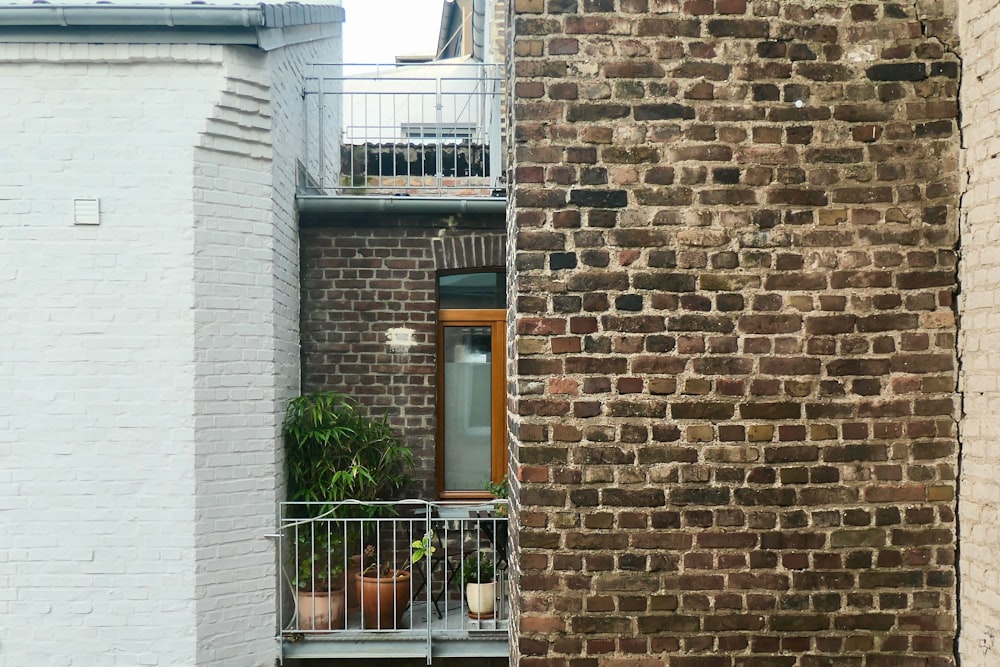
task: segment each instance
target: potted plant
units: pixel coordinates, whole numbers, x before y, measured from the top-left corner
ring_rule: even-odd
[[[414,466],[412,453],[391,430],[386,417],[375,419],[363,413],[356,404],[347,397],[336,392],[323,391],[303,395],[291,401],[283,424],[286,446],[286,460],[290,500],[327,503],[351,499],[365,501],[391,499],[408,483],[406,473]]]
[[[364,413],[354,401],[337,392],[321,391],[299,396],[290,402],[283,425],[289,501],[313,503],[300,506],[300,519],[323,518],[357,519],[376,516],[380,508],[365,505],[333,506],[338,502],[350,499],[365,501],[391,499],[408,483],[406,473],[414,466],[412,453],[393,432],[385,417],[376,419]],[[347,603],[350,608],[356,606],[358,598],[352,575],[361,570],[362,522],[345,521],[339,524],[343,538],[340,543],[341,562],[346,564],[346,579],[353,584],[348,588]]]
[[[410,546],[410,558],[399,568],[395,568],[391,561],[387,561],[380,565],[371,565],[355,575],[359,586],[362,612],[363,628],[395,629],[400,627],[400,621],[410,602],[411,567],[425,557],[433,554],[436,548],[430,544],[433,534],[427,533],[419,540],[414,541]],[[373,557],[375,552],[374,547],[370,545],[365,550],[366,556]]]
[[[469,608],[468,617],[475,619],[488,619],[494,617],[495,583],[495,564],[493,554],[488,551],[480,550],[471,554],[465,559],[462,569],[462,580],[466,587],[466,600]]]
[[[297,627],[301,630],[329,630],[345,628],[345,599],[343,537],[339,531],[334,531],[328,523],[324,531],[319,523],[308,523],[296,527],[296,533],[291,556],[294,560],[292,584],[296,592]]]

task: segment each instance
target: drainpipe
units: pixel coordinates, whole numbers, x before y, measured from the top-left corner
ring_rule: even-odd
[[[264,27],[263,13],[259,7],[213,6],[194,6],[156,7],[133,5],[92,5],[60,6],[40,4],[0,7],[0,24],[6,28],[18,26],[75,27],[133,27],[144,26],[167,27],[190,26],[243,28]]]
[[[485,45],[487,38],[488,27],[486,19],[486,0],[473,0],[472,23],[472,36],[473,44],[472,55],[475,60],[479,62],[485,62]]]
[[[331,196],[315,195],[298,195],[297,200],[300,213],[314,214],[322,213],[360,214],[383,213],[441,215],[467,214],[474,215],[503,215],[506,210],[506,198],[418,197]]]

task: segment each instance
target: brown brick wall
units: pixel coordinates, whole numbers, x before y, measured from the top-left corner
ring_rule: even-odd
[[[515,274],[511,402],[512,465],[517,474],[514,659],[524,667],[599,666],[684,667],[925,667],[951,665],[955,622],[956,333],[952,302],[955,288],[958,190],[957,60],[952,15],[933,15],[947,3],[877,2],[702,0],[514,0],[514,173],[510,233]]]
[[[317,216],[305,219],[301,233],[302,261],[302,299],[301,322],[303,391],[336,390],[352,396],[376,415],[388,414],[391,423],[418,458],[413,494],[433,498],[435,462],[435,383],[436,279],[438,270],[503,265],[503,220],[372,215],[346,218],[342,216]],[[396,327],[412,328],[415,345],[406,352],[394,352],[387,343],[387,330]]]

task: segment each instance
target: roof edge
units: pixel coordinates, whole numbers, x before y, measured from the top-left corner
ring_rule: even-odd
[[[207,5],[64,5],[40,4],[0,6],[0,24],[4,27],[124,27],[163,28],[186,27],[281,28],[322,23],[343,23],[345,15],[343,7],[330,5],[284,4],[233,5],[229,6]]]
[[[253,45],[268,50],[292,43],[333,36],[329,29],[344,22],[345,14],[343,7],[330,5],[278,4],[261,3],[257,5],[231,6],[193,5],[59,5],[43,4],[0,6],[0,42],[89,42],[97,40],[115,43],[200,43]]]

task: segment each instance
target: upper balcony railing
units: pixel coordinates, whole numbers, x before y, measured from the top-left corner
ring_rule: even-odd
[[[392,503],[282,503],[278,540],[281,561],[277,585],[282,618],[277,637],[285,658],[426,657],[428,665],[434,657],[507,657],[509,613],[507,574],[508,554],[506,500],[478,503],[412,501]]]
[[[462,60],[401,66],[355,65],[315,65],[304,90],[307,124],[306,191],[316,194],[339,195],[391,195],[485,197],[502,195],[503,177],[501,134],[501,79],[499,66]]]

